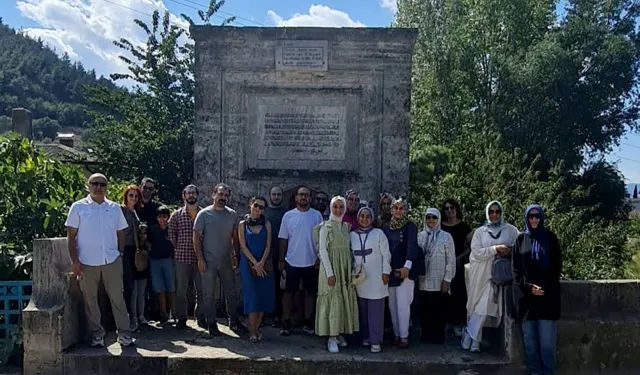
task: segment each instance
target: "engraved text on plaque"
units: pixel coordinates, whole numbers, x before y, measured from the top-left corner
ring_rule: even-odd
[[[290,41],[280,41],[276,47],[276,70],[318,71],[327,71],[328,45],[328,41],[316,40],[292,40]]]
[[[259,159],[284,160],[345,160],[346,106],[293,106],[289,105],[275,106],[259,105],[259,111],[258,124],[261,135]]]

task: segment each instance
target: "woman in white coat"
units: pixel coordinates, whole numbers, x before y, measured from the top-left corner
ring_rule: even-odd
[[[502,316],[502,289],[493,285],[491,281],[492,266],[496,255],[508,256],[517,238],[519,232],[513,225],[503,222],[503,208],[501,202],[493,201],[486,206],[486,224],[475,230],[471,244],[470,262],[466,267],[466,281],[468,297],[467,306],[468,321],[461,343],[463,349],[479,353],[483,327],[496,327],[500,324]]]
[[[421,326],[421,341],[440,345],[444,345],[447,313],[445,306],[448,306],[449,298],[450,284],[456,273],[456,263],[455,246],[452,236],[440,228],[441,216],[439,210],[435,208],[428,208],[424,217],[424,230],[418,233],[417,242],[424,255],[425,269],[425,275],[419,277],[420,318]]]
[[[370,346],[373,354],[381,351],[381,345],[383,337],[384,323],[385,298],[389,296],[388,287],[391,271],[391,256],[388,241],[383,231],[373,226],[375,216],[373,210],[368,207],[364,207],[359,210],[357,215],[358,223],[358,229],[351,232],[350,237],[351,248],[353,253],[353,260],[354,278],[363,280],[356,283],[360,318],[359,324],[364,346]]]

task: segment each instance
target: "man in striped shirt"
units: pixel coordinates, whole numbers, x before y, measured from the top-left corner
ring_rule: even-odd
[[[203,328],[207,327],[202,308],[202,285],[200,273],[198,271],[197,260],[193,244],[193,227],[195,218],[197,214],[202,208],[197,205],[198,191],[196,185],[189,185],[183,189],[182,195],[185,205],[174,212],[169,221],[169,237],[175,249],[176,279],[176,301],[175,308],[177,320],[176,328],[182,329],[186,328],[188,301],[187,293],[189,284],[193,281],[196,291],[196,301],[195,314],[199,326]]]

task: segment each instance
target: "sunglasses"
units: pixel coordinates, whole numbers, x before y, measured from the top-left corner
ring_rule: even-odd
[[[325,198],[316,198],[314,199],[318,202],[326,202],[329,200]]]
[[[437,217],[433,215],[427,215],[426,218],[426,220],[437,220]]]
[[[258,209],[263,210],[265,209],[265,206],[264,205],[260,205],[260,204],[255,203],[254,202],[253,207]]]
[[[489,214],[501,214],[501,210],[489,210]]]
[[[143,190],[148,191],[154,191],[154,187],[151,187],[145,186],[144,185]]]
[[[107,183],[103,182],[92,181],[94,182],[90,182],[90,186],[91,185],[95,187],[107,187]]]
[[[540,219],[541,217],[541,215],[539,214],[529,214],[528,217],[530,219]]]
[[[132,198],[138,198],[138,194],[136,193],[129,193],[128,192],[127,197]]]

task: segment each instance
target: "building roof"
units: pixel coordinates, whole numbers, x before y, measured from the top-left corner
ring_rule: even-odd
[[[61,144],[55,143],[43,144],[45,143],[36,143],[37,147],[42,151],[43,155],[49,157],[61,160],[67,162],[88,162],[93,163],[97,161],[94,156],[87,153]]]

